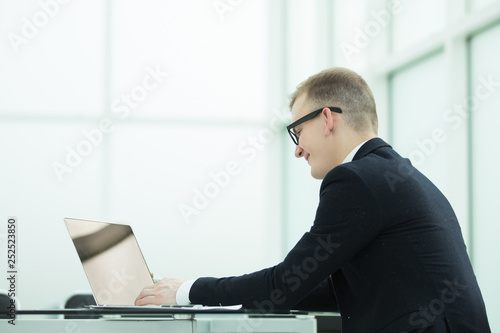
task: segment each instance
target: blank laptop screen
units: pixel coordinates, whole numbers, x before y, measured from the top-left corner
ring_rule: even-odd
[[[136,298],[144,287],[154,283],[135,237],[130,226],[126,225],[65,218],[65,222],[81,261],[98,305],[133,305]]]

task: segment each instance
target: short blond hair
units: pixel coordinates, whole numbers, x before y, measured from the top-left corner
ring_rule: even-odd
[[[310,77],[299,85],[296,90],[290,97],[290,110],[297,98],[303,94],[307,94],[307,104],[311,107],[311,111],[317,109],[324,107],[337,107],[341,108],[347,125],[357,132],[362,134],[372,129],[376,134],[378,130],[378,122],[375,101],[371,90],[364,79],[358,74],[348,69],[339,67],[334,67],[322,71]]]

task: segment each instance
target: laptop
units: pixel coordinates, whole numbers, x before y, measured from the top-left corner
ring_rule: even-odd
[[[154,283],[153,279],[131,227],[128,225],[112,223],[91,221],[71,218],[65,218],[64,220],[77,252],[82,264],[92,290],[97,306],[133,306],[136,298],[143,288]]]
[[[158,308],[169,308],[169,311],[185,312],[212,311],[216,312],[225,311],[237,311],[242,309],[241,305],[227,306],[203,306],[194,304],[188,305],[167,305],[159,306],[155,305],[137,306],[133,304],[143,288],[156,282],[150,272],[131,227],[129,225],[69,218],[65,218],[64,220],[82,264],[92,290],[96,305],[89,306],[92,308],[114,310],[128,308],[133,309]]]

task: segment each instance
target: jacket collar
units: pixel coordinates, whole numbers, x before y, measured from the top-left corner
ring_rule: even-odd
[[[392,148],[392,147],[379,137],[377,137],[367,141],[366,143],[362,145],[355,155],[353,159],[353,161],[360,159],[364,157],[375,150],[382,147],[388,147]]]

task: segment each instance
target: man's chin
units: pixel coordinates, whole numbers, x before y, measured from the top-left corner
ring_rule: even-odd
[[[318,171],[313,169],[312,167],[311,170],[311,176],[316,179],[320,180],[324,178],[325,177],[325,173],[319,172]]]

